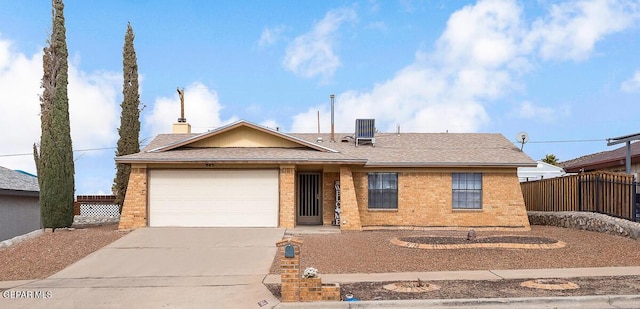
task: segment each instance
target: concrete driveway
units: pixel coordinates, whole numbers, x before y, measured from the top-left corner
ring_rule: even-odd
[[[284,229],[266,228],[145,228],[136,230],[48,278],[14,288],[9,291],[22,291],[51,297],[35,298],[20,298],[26,295],[3,295],[0,299],[0,307],[5,308],[250,308],[271,307],[279,303],[261,283],[268,272],[276,250],[275,243],[283,237]]]

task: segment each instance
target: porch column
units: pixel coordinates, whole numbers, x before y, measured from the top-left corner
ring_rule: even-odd
[[[362,230],[358,205],[351,169],[347,166],[340,166],[340,185],[341,203],[340,226],[341,230]]]
[[[280,165],[279,182],[279,227],[284,228],[291,228],[295,227],[296,223],[295,194],[295,174],[296,170],[294,165]]]
[[[122,211],[119,223],[119,229],[134,229],[148,226],[147,225],[148,212],[147,175],[147,170],[146,166],[139,166],[133,165],[130,172],[127,190],[123,204]]]

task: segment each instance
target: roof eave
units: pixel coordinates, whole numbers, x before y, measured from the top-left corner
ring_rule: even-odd
[[[198,163],[209,164],[213,163],[238,164],[250,163],[271,164],[292,164],[296,163],[313,164],[366,164],[367,160],[357,159],[320,159],[298,158],[268,159],[236,159],[238,158],[230,159],[204,159],[200,158],[188,159],[175,159],[171,158],[167,159],[159,158],[160,159],[136,158],[116,158],[116,163],[131,164],[142,164],[147,163],[151,164],[158,163]]]
[[[39,195],[39,191],[25,190],[17,190],[0,188],[0,195],[3,195],[8,196],[6,195],[15,196],[25,196],[38,197]]]
[[[512,163],[500,163],[478,162],[370,162],[365,165],[367,167],[453,167],[451,168],[460,167],[494,167],[505,168],[509,167],[513,168],[522,167],[536,167],[538,163],[532,162],[526,163],[522,162]]]

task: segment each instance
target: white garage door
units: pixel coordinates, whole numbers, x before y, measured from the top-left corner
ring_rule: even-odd
[[[149,170],[149,225],[154,227],[165,226],[204,227],[277,227],[278,221],[278,170]]]

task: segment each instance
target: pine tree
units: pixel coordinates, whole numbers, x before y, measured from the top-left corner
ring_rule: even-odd
[[[120,156],[139,152],[140,145],[139,143],[140,121],[139,122],[140,108],[137,58],[133,42],[134,38],[133,30],[129,22],[127,28],[123,50],[123,100],[121,104],[122,109],[117,147],[116,156]],[[116,163],[116,176],[114,180],[113,191],[116,196],[116,203],[120,205],[121,211],[128,184],[130,169],[130,165]]]
[[[43,76],[41,86],[44,90],[40,98],[41,102],[41,136],[39,153],[36,145],[34,143],[34,157],[37,169],[40,192],[41,217],[44,228],[52,228],[69,227],[73,223],[74,181],[74,166],[72,146],[70,131],[69,106],[67,89],[68,83],[68,52],[66,42],[65,18],[63,13],[64,7],[62,0],[52,0],[52,22],[53,26],[51,36],[47,41],[49,45],[43,49]]]

